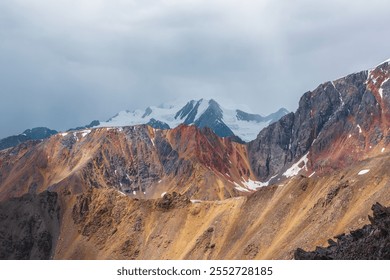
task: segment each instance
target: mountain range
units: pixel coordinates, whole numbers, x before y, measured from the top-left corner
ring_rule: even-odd
[[[156,129],[167,129],[174,128],[181,124],[194,125],[200,128],[209,127],[220,137],[228,137],[237,136],[245,142],[255,139],[260,130],[272,123],[275,122],[288,113],[287,109],[281,108],[276,112],[264,117],[260,115],[247,113],[241,110],[227,109],[221,106],[213,99],[207,100],[201,99],[199,100],[192,100],[184,105],[180,104],[163,104],[157,107],[155,106],[149,107],[144,110],[126,111],[122,111],[105,122],[101,122],[97,127],[119,127],[143,124],[147,124]]]
[[[241,110],[234,110],[224,108],[213,99],[207,100],[201,99],[196,101],[192,100],[185,104],[163,104],[159,106],[152,106],[148,107],[144,110],[122,111],[117,114],[108,120],[103,122],[96,120],[87,125],[68,129],[68,131],[76,131],[86,129],[101,127],[120,127],[146,124],[157,129],[168,129],[177,127],[181,124],[194,125],[200,128],[209,127],[220,137],[229,137],[233,140],[239,142],[249,141],[255,139],[260,130],[270,124],[278,120],[289,112],[284,107],[273,113],[264,117],[258,114],[247,113]],[[10,136],[0,140],[0,150],[15,146],[23,142],[31,140],[41,140],[49,137],[59,132],[45,127],[39,127],[37,128],[29,129],[18,135]]]
[[[0,152],[0,237],[0,258],[9,259],[279,259],[328,257],[332,258],[353,256],[358,259],[359,254],[334,254],[334,246],[328,251],[314,251],[317,246],[334,245],[329,239],[347,232],[354,232],[368,223],[372,204],[390,205],[389,173],[390,65],[387,61],[372,69],[358,72],[336,80],[323,83],[313,90],[303,94],[296,112],[288,113],[282,110],[270,118],[252,115],[236,110],[225,110],[213,100],[190,101],[185,106],[170,106],[150,107],[144,111],[122,112],[106,122],[93,123],[90,127],[59,133],[41,141],[28,141]],[[243,129],[247,123],[265,125],[256,133]],[[388,239],[379,234],[380,239],[371,243],[388,249]],[[378,227],[371,226],[361,233],[370,237]],[[246,143],[232,139],[233,135],[250,141]],[[376,207],[376,216],[386,210]],[[347,246],[354,248],[353,237]],[[386,251],[374,256],[386,256]]]

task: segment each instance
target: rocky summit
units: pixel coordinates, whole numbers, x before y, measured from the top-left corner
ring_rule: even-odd
[[[275,122],[288,113],[287,109],[281,108],[276,112],[266,116],[248,113],[238,109],[229,109],[225,108],[212,99],[209,100],[201,99],[199,100],[192,100],[183,105],[182,103],[164,104],[157,106],[152,106],[148,107],[144,110],[126,111],[122,111],[105,122],[101,122],[95,127],[118,127],[134,125],[147,124],[156,129],[166,129],[175,128],[181,124],[190,125],[194,125],[199,128],[209,127],[215,134],[221,137],[228,137],[238,142],[243,142],[255,139],[260,130],[271,123]]]
[[[327,82],[304,94],[295,113],[280,112],[267,117],[236,110],[228,111],[212,100],[192,101],[178,108],[167,105],[149,108],[144,111],[122,112],[107,122],[94,122],[87,126],[56,134],[44,139],[27,141],[0,151],[0,258],[5,259],[301,259],[388,259],[388,205],[390,205],[389,137],[390,84],[389,61],[369,70],[355,73],[332,82]],[[253,135],[253,126],[249,129],[246,125],[256,123],[263,125],[249,143],[233,138],[238,136],[232,123],[240,124],[241,130]],[[141,119],[146,122],[135,125],[130,122]],[[374,217],[369,217],[373,205]],[[329,240],[337,235],[336,241]]]
[[[373,69],[349,75],[332,82],[323,83],[314,90],[304,94],[300,100],[298,110],[283,117],[278,121],[270,125],[261,131],[256,139],[249,143],[248,150],[251,166],[256,175],[263,180],[280,175],[287,177],[293,176],[298,172],[302,172],[306,175],[331,171],[348,166],[354,162],[385,151],[390,142],[389,126],[390,116],[390,66],[388,61]],[[291,165],[298,162],[298,166]]]

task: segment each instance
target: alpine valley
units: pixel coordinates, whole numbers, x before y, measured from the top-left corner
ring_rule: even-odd
[[[327,259],[390,259],[390,209],[390,173],[388,163],[390,159],[390,60],[371,69],[321,84],[315,90],[304,93],[294,114],[282,109],[266,117],[221,107],[215,100],[194,100],[184,104],[149,107],[145,110],[123,111],[105,122],[94,121],[90,125],[63,132],[44,130],[36,138],[20,135],[10,139],[0,152],[0,259]]]

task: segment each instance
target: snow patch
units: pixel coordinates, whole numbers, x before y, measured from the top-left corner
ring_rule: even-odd
[[[68,133],[61,133],[61,137],[62,135],[63,137],[68,135]]]
[[[210,101],[201,99],[200,102],[200,103],[197,109],[197,113],[194,119],[194,121],[198,120],[199,117],[206,111],[209,106],[209,102]]]
[[[277,174],[273,176],[266,182],[254,181],[253,181],[249,179],[248,184],[247,182],[247,187],[254,190],[260,187],[264,187],[269,185],[272,179],[273,179],[279,175]]]
[[[372,76],[373,69],[369,69],[371,70],[368,70],[367,76],[367,80],[366,80],[365,84],[367,84],[369,79],[371,79],[371,74]]]
[[[81,133],[82,137],[84,137],[90,133],[91,133],[91,130],[85,130],[81,131],[82,135]]]
[[[291,177],[298,175],[298,174],[303,168],[307,171],[308,171],[307,167],[309,151],[307,154],[302,157],[299,161],[294,164],[287,170],[282,175],[288,178]],[[303,164],[302,168],[298,166]]]
[[[234,188],[237,190],[243,192],[251,192],[249,190],[242,187],[238,184],[236,182],[234,183],[236,187]]]
[[[389,81],[390,78],[385,79],[382,83],[381,86],[378,91],[381,98],[383,98],[383,90],[382,85]]]
[[[371,170],[369,169],[363,169],[365,170],[361,170],[358,174],[359,175],[363,175],[369,172]]]
[[[380,97],[383,98],[383,90],[381,87],[378,92],[379,92]]]
[[[268,186],[270,182],[273,178],[277,177],[277,175],[273,175],[267,182],[256,181],[249,179],[246,181],[242,176],[241,179],[242,179],[241,184],[245,186],[247,189],[244,190],[248,192],[250,191],[248,190],[256,190],[259,188],[263,187]],[[239,188],[239,190],[243,189],[238,183],[234,182],[235,186],[236,184],[236,189]]]
[[[340,101],[341,102],[341,106],[344,106],[345,104],[345,103],[339,90],[338,91],[333,81],[331,83],[335,90],[338,92]]]
[[[363,133],[362,132],[362,130],[359,124],[358,123],[357,127],[359,130],[359,134]]]
[[[126,194],[120,191],[117,192],[123,196],[126,196]]]
[[[250,179],[249,178],[247,182],[243,182],[243,183],[248,189],[252,190],[256,190],[256,189],[261,187],[268,186],[269,182],[266,182],[264,183],[260,181],[253,181]]]
[[[203,201],[201,200],[191,200],[190,199],[191,203],[195,204],[200,203]]]
[[[168,192],[163,192],[161,195],[161,197],[165,197],[163,196]]]
[[[349,134],[348,138],[351,138],[352,136],[353,135]]]
[[[382,148],[381,152],[382,154],[385,150],[385,148]]]
[[[136,195],[137,194],[136,191],[133,191],[133,195]]]

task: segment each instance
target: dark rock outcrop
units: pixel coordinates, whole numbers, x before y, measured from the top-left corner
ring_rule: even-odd
[[[87,129],[100,125],[100,121],[96,120],[93,121],[89,124],[87,125],[74,128],[71,128],[66,131],[75,131],[80,130]]]
[[[171,193],[173,194],[168,193],[163,196],[162,198],[157,200],[156,203],[157,208],[163,210],[169,210],[173,208],[181,208],[186,206],[191,203],[189,198],[187,196],[179,194],[175,192]]]
[[[54,244],[57,238],[58,234],[60,214],[60,210],[57,199],[57,193],[46,191],[37,195],[27,194],[21,197],[8,200],[0,203],[0,259],[50,259],[52,255]]]
[[[313,252],[307,252],[298,247],[294,254],[294,258],[298,260],[390,260],[390,207],[383,207],[381,204],[377,203],[372,206],[373,213],[373,217],[369,217],[371,224],[367,225],[360,229],[353,231],[349,235],[343,234],[335,237],[336,241],[332,240],[328,240],[329,246],[325,248],[321,247],[317,247]]]
[[[147,124],[148,125],[156,129],[170,129],[170,126],[164,122],[157,120],[153,118],[151,118]]]
[[[208,107],[203,113],[194,123],[197,127],[202,128],[203,128],[207,127],[212,129],[215,133],[216,134],[221,137],[225,137],[234,136],[234,134],[232,130],[224,123],[223,118],[223,112],[218,103],[212,99],[208,102]]]
[[[45,127],[36,127],[38,128],[28,129],[26,130],[22,133],[18,135],[10,136],[0,140],[0,150],[7,149],[7,148],[14,147],[20,144],[30,140],[39,140],[48,138],[58,132]]]

